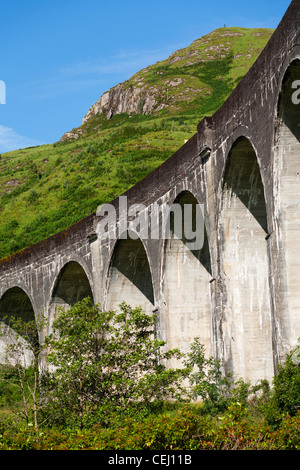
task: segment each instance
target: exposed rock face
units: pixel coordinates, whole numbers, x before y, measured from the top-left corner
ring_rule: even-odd
[[[82,133],[83,132],[79,129],[75,130],[77,131],[73,131],[67,132],[61,137],[60,142],[71,139],[75,139],[76,140]]]
[[[110,90],[104,93],[101,97],[90,109],[82,121],[82,125],[86,123],[91,117],[97,114],[105,114],[109,120],[114,114],[129,113],[127,114],[137,113],[150,114],[156,106],[157,102],[155,94],[156,90],[155,87],[151,87],[146,90],[144,86],[132,87],[125,82],[117,85]]]

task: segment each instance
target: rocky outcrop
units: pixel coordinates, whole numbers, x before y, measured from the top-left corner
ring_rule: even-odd
[[[62,142],[68,140],[73,139],[75,140],[79,138],[82,133],[83,133],[81,129],[76,129],[76,131],[73,131],[67,132],[61,137],[60,142]]]
[[[125,82],[117,85],[110,90],[104,93],[96,103],[89,110],[82,120],[82,125],[86,123],[92,116],[99,114],[105,114],[109,120],[114,114],[128,113],[127,114],[139,113],[142,114],[149,114],[156,108],[158,103],[157,100],[156,95],[158,91],[155,87],[151,87],[139,86],[135,87]]]

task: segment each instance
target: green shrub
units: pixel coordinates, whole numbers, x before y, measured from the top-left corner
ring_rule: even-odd
[[[162,352],[162,347],[166,344],[155,339],[155,315],[148,315],[139,308],[132,308],[125,303],[121,303],[119,313],[113,311],[102,312],[98,305],[92,305],[88,298],[67,309],[62,308],[53,324],[53,334],[46,339],[51,351],[47,360],[56,368],[44,378],[44,393],[47,399],[45,404],[52,421],[63,425],[84,427],[98,421],[106,425],[123,416],[133,416],[138,411],[150,409],[152,401],[170,398],[179,398],[184,390],[182,382],[187,373],[185,369],[168,369],[163,365],[166,359],[181,356],[178,350]]]
[[[228,402],[228,395],[230,386],[232,382],[230,375],[225,376],[222,371],[221,362],[211,357],[206,358],[204,346],[200,343],[199,338],[195,338],[191,345],[190,350],[187,356],[186,365],[190,371],[189,379],[190,381],[192,396],[195,399],[201,399],[204,404],[202,409],[210,413],[216,413],[227,408]]]
[[[298,341],[298,345],[287,355],[284,363],[278,365],[278,371],[273,380],[273,389],[270,397],[263,407],[263,412],[268,423],[276,427],[279,426],[284,416],[295,416],[300,408],[300,345]]]

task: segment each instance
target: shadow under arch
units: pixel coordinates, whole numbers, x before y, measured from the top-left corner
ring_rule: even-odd
[[[36,329],[31,330],[33,344],[39,342],[39,334],[36,323],[35,313],[30,299],[27,293],[20,287],[14,286],[5,291],[0,300],[0,321],[6,325],[7,329],[5,334],[6,335],[0,338],[0,363],[4,364],[8,363],[15,364],[15,359],[10,357],[7,347],[15,341],[17,341],[18,332],[12,331],[10,319],[14,318],[25,323],[29,322],[36,325]],[[28,367],[33,359],[32,346],[26,346],[28,337],[23,342],[22,350],[21,347],[18,347],[22,356],[17,359]]]
[[[223,310],[222,328],[224,345],[224,367],[233,374],[235,378],[241,378],[255,382],[261,379],[271,380],[274,372],[273,364],[271,310],[269,280],[269,260],[266,236],[268,231],[266,202],[264,189],[257,157],[254,147],[248,138],[241,136],[233,144],[228,154],[222,185],[221,206],[219,217],[219,226],[221,265]]]
[[[54,315],[55,318],[59,306],[73,306],[78,302],[88,297],[94,302],[92,291],[88,277],[83,267],[76,261],[69,261],[63,266],[58,275],[54,285],[50,302],[49,312],[50,316]]]
[[[276,227],[278,227],[278,247],[274,245],[274,252],[276,252],[276,261],[274,280],[274,288],[276,292],[276,314],[279,331],[280,346],[278,352],[279,360],[283,360],[285,356],[296,343],[300,335],[300,325],[299,321],[300,307],[299,275],[300,269],[300,259],[299,255],[300,249],[300,60],[298,51],[298,57],[291,61],[285,71],[278,96],[274,140],[274,158],[276,164],[274,174],[274,185],[278,194],[276,200]]]
[[[189,190],[184,190],[178,194],[174,201],[173,205],[178,205],[181,209],[179,216],[180,216],[180,227],[176,224],[174,212],[170,212],[168,223],[170,228],[170,235],[171,235],[167,244],[171,245],[175,243],[183,243],[189,250],[193,256],[197,259],[210,275],[212,275],[210,253],[206,228],[204,221],[204,216],[201,208],[195,196]],[[188,207],[190,207],[190,212],[186,212]],[[193,246],[195,242],[195,248]]]
[[[151,271],[149,262],[145,248],[140,238],[131,238],[129,232],[126,232],[115,244],[108,271],[107,278],[106,297],[105,308],[108,310],[116,310],[121,302],[125,301],[132,307],[140,306],[148,313],[152,313],[154,306],[154,295]]]
[[[181,217],[181,224],[176,223],[172,211],[167,222],[170,228],[170,237],[164,241],[164,258],[162,278],[163,282],[164,316],[165,331],[168,347],[172,348],[177,347],[186,352],[190,349],[190,345],[194,338],[198,337],[209,355],[213,353],[212,313],[211,292],[214,286],[210,283],[212,271],[209,245],[202,210],[196,198],[190,191],[184,190],[178,194],[171,207],[179,205]],[[197,238],[201,242],[194,247],[192,241]],[[177,361],[172,361],[174,367]],[[189,206],[191,211],[186,212]]]
[[[35,315],[33,307],[30,299],[26,292],[21,288],[17,286],[12,287],[5,291],[0,300],[0,318],[2,322],[3,317],[12,315],[25,321],[31,321],[35,320]]]
[[[235,141],[230,150],[227,159],[223,179],[222,195],[224,204],[225,196],[227,200],[225,203],[234,204],[236,200],[243,204],[260,225],[266,234],[268,233],[267,213],[264,189],[256,153],[251,142],[247,137],[241,136]]]

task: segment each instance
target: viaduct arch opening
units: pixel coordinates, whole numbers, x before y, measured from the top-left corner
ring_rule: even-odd
[[[152,314],[154,307],[154,294],[150,267],[146,251],[142,242],[139,238],[134,239],[129,237],[131,233],[127,232],[127,238],[119,239],[116,243],[108,271],[108,279],[105,309],[110,310],[117,310],[120,303],[124,301],[133,307],[141,306],[146,313]]]
[[[277,167],[278,198],[276,202],[278,206],[277,213],[279,229],[279,237],[281,245],[279,256],[281,267],[279,275],[280,280],[277,284],[279,296],[283,300],[279,316],[281,340],[283,344],[282,355],[289,351],[296,343],[300,335],[299,315],[300,311],[300,293],[299,289],[300,251],[300,124],[300,59],[295,59],[289,66],[284,76],[278,101],[277,118],[277,126],[275,134],[275,160]]]
[[[207,235],[202,214],[201,218],[202,243],[194,248],[190,243],[193,234],[197,229],[196,217],[201,209],[197,200],[191,192],[183,191],[176,198],[173,204],[178,204],[181,208],[182,219],[181,227],[177,226],[171,211],[169,220],[170,228],[170,237],[166,240],[164,248],[164,271],[163,282],[166,337],[168,348],[180,347],[182,351],[186,352],[190,349],[190,345],[195,337],[199,337],[200,341],[204,346],[208,355],[213,354],[212,315],[211,310],[211,292],[212,284],[210,284],[211,276],[211,260]],[[191,207],[191,216],[184,218],[187,206]]]
[[[21,357],[11,357],[10,353],[6,350],[8,346],[16,341],[21,339],[19,335],[11,328],[9,319],[12,317],[22,320],[24,322],[31,322],[35,323],[35,313],[30,299],[26,293],[22,288],[15,286],[16,287],[9,288],[3,295],[0,300],[0,322],[6,329],[6,333],[0,340],[0,363],[5,364],[10,363],[15,364],[17,360],[20,360],[24,365],[29,366],[33,358],[30,346],[26,346],[27,342],[22,340],[22,347],[20,350]],[[33,340],[38,342],[38,333],[37,328],[33,333],[34,337]]]
[[[220,217],[221,253],[222,261],[221,270],[223,282],[222,290],[223,302],[223,310],[222,327],[224,346],[224,361],[226,369],[234,374],[236,378],[242,378],[254,382],[265,378],[270,380],[274,374],[273,363],[271,314],[269,280],[269,264],[266,238],[267,234],[267,212],[263,185],[259,166],[255,150],[249,140],[241,136],[233,145],[229,153],[224,175],[221,199],[222,199]]]
[[[78,262],[70,261],[62,268],[56,280],[53,290],[49,308],[49,315],[50,325],[55,318],[56,318],[58,310],[60,306],[65,307],[73,306],[73,305],[87,297],[93,302],[93,296],[89,280],[83,267]]]

